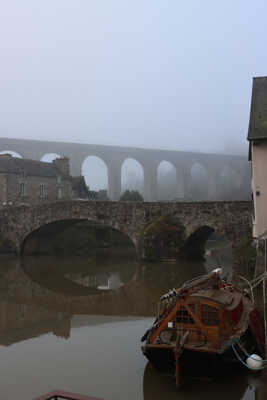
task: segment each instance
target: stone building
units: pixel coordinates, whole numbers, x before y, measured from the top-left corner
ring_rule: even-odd
[[[249,128],[248,132],[249,150],[249,159],[251,162],[251,182],[254,208],[253,225],[253,237],[260,239],[267,239],[267,77],[259,77],[253,79],[253,83],[251,105]]]
[[[66,200],[76,198],[88,198],[86,185],[83,177],[71,177],[69,171],[69,161],[66,157],[56,159],[51,163],[13,157],[9,154],[0,154],[0,208],[9,205],[32,204],[36,204],[44,202],[51,202],[59,200]]]

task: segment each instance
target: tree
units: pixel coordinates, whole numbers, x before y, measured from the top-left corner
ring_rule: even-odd
[[[136,190],[127,190],[121,195],[120,200],[123,201],[137,201],[142,202],[143,200],[143,196]]]

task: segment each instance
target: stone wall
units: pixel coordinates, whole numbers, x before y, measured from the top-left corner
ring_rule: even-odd
[[[24,177],[20,175],[8,173],[10,174],[0,174],[0,207],[4,206],[10,203],[16,205],[23,203],[35,204],[49,201],[50,202],[58,200],[58,191],[61,187],[63,201],[72,198],[72,185],[70,180],[62,179],[60,183],[58,183],[55,177],[44,177],[30,176]],[[20,196],[20,184],[24,182],[25,188],[25,196]],[[40,184],[44,185],[44,197],[41,197]]]
[[[57,222],[57,226],[64,221],[90,220],[109,226],[122,232],[131,239],[139,255],[141,254],[140,246],[143,228],[154,216],[163,215],[170,215],[178,219],[184,225],[186,238],[205,225],[213,229],[232,244],[234,260],[234,269],[240,265],[239,248],[242,240],[251,234],[251,224],[252,202],[214,202],[184,203],[180,202],[166,203],[141,203],[98,201],[62,201],[33,206],[9,207],[0,211],[0,234],[12,242],[17,252],[21,252],[28,235],[48,224]]]

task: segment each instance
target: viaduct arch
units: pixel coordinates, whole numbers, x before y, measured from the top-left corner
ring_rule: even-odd
[[[166,161],[172,164],[176,171],[176,196],[179,200],[188,197],[191,176],[190,172],[193,164],[197,163],[201,165],[206,169],[208,178],[208,191],[207,198],[215,201],[218,196],[219,185],[221,172],[226,165],[232,168],[235,172],[239,174],[241,181],[249,183],[250,170],[247,157],[243,156],[176,151],[166,150],[148,149],[112,146],[84,144],[20,139],[0,138],[0,151],[8,150],[17,152],[24,158],[36,160],[41,160],[44,155],[48,153],[55,153],[67,156],[70,160],[70,164],[71,174],[75,176],[81,175],[81,168],[84,160],[89,156],[94,156],[100,158],[106,164],[108,173],[108,191],[110,200],[118,200],[121,193],[121,170],[123,162],[128,158],[132,158],[141,164],[144,172],[144,197],[145,201],[154,201],[157,197],[157,171],[158,167],[162,161]]]

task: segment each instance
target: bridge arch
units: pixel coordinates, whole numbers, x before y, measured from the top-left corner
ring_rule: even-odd
[[[101,190],[108,190],[108,166],[106,162],[102,157],[94,155],[88,155],[83,161],[81,168],[81,172],[84,177],[87,184],[90,190],[96,191]]]
[[[196,201],[207,199],[207,194],[209,190],[209,186],[208,181],[209,180],[208,171],[205,165],[199,161],[195,160],[192,164],[190,170],[189,197],[190,195],[191,200]]]
[[[129,190],[136,190],[140,192],[142,194],[144,194],[144,167],[141,162],[136,159],[129,157],[123,161],[123,162],[121,166],[121,182],[122,192],[123,192],[128,189]]]
[[[166,160],[163,160],[158,164],[157,169],[157,196],[158,200],[173,200],[176,198],[177,192],[177,178],[176,169],[175,165],[171,162]]]
[[[79,236],[77,229],[85,229],[81,226],[86,224],[86,228],[88,232],[94,232],[95,239],[98,241],[99,237],[99,233],[101,230],[101,240],[108,242],[110,238],[106,237],[110,234],[109,228],[120,233],[122,235],[127,238],[133,249],[136,249],[131,237],[124,232],[117,230],[119,229],[112,228],[109,224],[101,223],[94,219],[75,219],[59,220],[45,224],[36,229],[32,230],[23,240],[21,244],[20,254],[23,255],[44,254],[48,254],[55,251],[60,251],[59,239],[62,242],[62,236],[57,239],[57,236],[65,232],[69,228],[78,225],[76,229],[69,232],[67,237],[64,238],[65,244],[74,249],[80,248],[80,242],[84,248],[88,246],[89,240],[84,241],[85,236],[83,235]],[[73,237],[73,232],[77,233],[76,237]],[[107,228],[106,232],[103,232],[103,228]]]
[[[41,157],[40,161],[47,162],[51,162],[56,159],[58,158],[62,158],[62,155],[55,153],[46,153]]]
[[[91,221],[101,225],[108,226],[122,233],[128,237],[138,252],[138,232],[135,231],[133,226],[126,224],[125,216],[116,213],[112,202],[104,202],[104,205],[108,203],[109,209],[101,204],[101,202],[96,201],[68,201],[64,202],[51,203],[34,208],[26,206],[14,208],[15,211],[14,218],[18,217],[17,224],[21,227],[15,238],[13,232],[13,241],[16,245],[18,252],[21,254],[25,245],[27,238],[37,232],[39,234],[49,234],[49,229],[53,230],[58,229],[59,231],[63,229],[67,226],[82,221]],[[44,226],[46,226],[45,231],[41,232]],[[7,235],[11,240],[10,235]]]
[[[242,178],[239,172],[234,168],[230,165],[225,164],[227,165],[224,165],[220,172],[220,185],[221,191],[220,195],[223,200],[228,200],[237,199],[240,195],[239,190],[241,186],[242,180]]]

